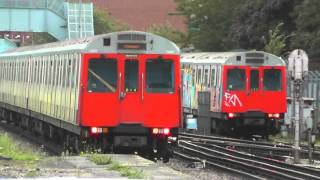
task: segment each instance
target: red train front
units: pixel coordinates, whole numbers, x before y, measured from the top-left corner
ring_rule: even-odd
[[[176,45],[169,41],[158,36],[145,33],[140,33],[136,32],[130,33],[122,32],[124,33],[114,33],[98,41],[104,48],[108,47],[107,51],[98,50],[98,53],[92,52],[84,52],[82,56],[81,75],[81,83],[79,115],[80,126],[87,127],[85,137],[95,137],[100,136],[102,145],[105,147],[115,148],[120,147],[131,147],[156,149],[166,151],[168,136],[172,140],[176,139],[180,122],[181,111],[180,94],[180,78],[179,50]]]
[[[236,136],[249,135],[255,134],[266,135],[271,132],[275,132],[283,119],[287,108],[286,103],[286,70],[285,62],[280,58],[268,53],[256,51],[250,51],[246,52],[205,53],[197,53],[183,54],[182,59],[183,68],[185,69],[183,82],[184,90],[184,101],[185,117],[192,116],[198,118],[198,131],[226,134],[232,134]],[[194,80],[186,81],[188,75]],[[194,110],[192,111],[185,110],[189,108]],[[193,92],[193,85],[195,90]]]

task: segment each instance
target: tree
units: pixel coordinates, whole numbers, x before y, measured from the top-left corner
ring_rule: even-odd
[[[310,57],[320,57],[320,12],[319,14],[320,6],[320,1],[318,0],[304,0],[302,3],[295,7],[294,11],[293,16],[295,20],[297,31],[296,29],[295,35],[293,38],[291,46],[292,49],[300,48],[306,50]]]
[[[286,34],[281,33],[281,29],[283,25],[283,23],[279,23],[274,29],[270,30],[269,29],[269,34],[268,41],[265,46],[264,49],[264,51],[280,56],[282,54],[283,50],[286,46],[286,40],[289,36],[284,35]]]
[[[148,30],[148,32],[149,32],[159,35],[168,39],[174,42],[181,48],[187,47],[189,43],[188,42],[188,38],[187,34],[176,29],[170,24],[168,23],[164,24],[157,25],[155,24],[151,26]]]
[[[93,20],[94,18],[94,24],[95,34],[102,34],[117,31],[127,30],[130,28],[125,24],[120,22],[111,17],[105,10],[99,9],[94,9]]]
[[[240,7],[244,0],[236,0],[238,1],[230,0],[176,0],[178,3],[178,10],[182,12],[186,16],[189,29],[190,40],[197,50],[198,49],[204,51],[224,51],[229,50],[233,46],[228,35],[230,25],[234,16],[235,10]]]
[[[291,15],[298,0],[256,0],[254,1],[250,0],[246,0],[236,13],[235,17],[230,28],[229,34],[233,44],[235,47],[233,48],[254,49],[261,50],[265,47],[266,43],[266,39],[264,39],[270,35],[270,27],[275,27],[282,22],[281,28],[284,34],[290,34],[294,31],[295,27],[294,21]],[[290,41],[286,41],[287,44]]]

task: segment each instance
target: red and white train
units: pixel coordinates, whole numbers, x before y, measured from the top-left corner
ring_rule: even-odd
[[[67,147],[71,146],[76,149],[80,149],[83,141],[92,142],[103,149],[122,147],[130,147],[147,150],[157,149],[163,156],[167,156],[167,139],[176,140],[181,117],[180,76],[180,52],[178,47],[169,40],[153,34],[135,31],[125,31],[95,36],[90,38],[52,43],[43,45],[19,48],[0,54],[0,115],[8,121],[48,137],[62,141]]]
[[[283,118],[287,109],[286,98],[286,64],[281,58],[271,54],[259,51],[246,51],[242,52],[201,53],[188,53],[182,54],[181,59],[183,74],[183,103],[185,120],[197,118],[198,130],[209,134],[214,132],[234,134],[236,135],[249,133],[251,130],[253,134],[267,135],[272,129],[274,130]]]

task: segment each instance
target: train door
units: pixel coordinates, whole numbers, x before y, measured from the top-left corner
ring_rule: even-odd
[[[181,98],[180,86],[181,88],[180,79],[180,71],[179,56],[175,55],[158,55],[154,54],[152,55],[145,54],[138,56],[143,64],[141,77],[142,79],[141,87],[142,87],[141,97],[143,109],[144,126],[149,127],[158,127],[160,128],[167,127],[167,128],[179,126],[181,114]]]
[[[248,71],[249,67],[245,66],[224,66],[223,73],[223,84],[222,105],[222,111],[230,112],[242,112],[246,110],[247,93],[248,75],[249,75]]]
[[[261,85],[262,91],[263,101],[261,102],[265,102],[262,104],[263,110],[264,112],[273,113],[286,112],[286,86],[285,77],[286,79],[285,67],[269,66],[264,66],[261,71],[262,81]]]
[[[121,84],[119,80],[123,76],[121,70],[123,64],[124,55],[114,54],[100,55],[102,54],[84,54],[82,63],[81,90],[82,97],[80,111],[82,119],[81,120],[81,125],[86,126],[113,126],[118,125],[119,121],[120,105],[120,88]]]
[[[129,123],[138,124],[143,123],[143,119],[142,114],[143,114],[142,103],[142,91],[141,82],[142,76],[142,72],[143,62],[138,58],[134,58],[132,59],[124,59],[123,67],[121,73],[120,92],[119,96],[120,102],[120,123]]]
[[[260,103],[263,102],[261,98],[262,98],[261,89],[262,84],[261,83],[261,75],[262,69],[260,68],[250,68],[248,69],[249,73],[249,81],[248,86],[249,84],[249,89],[247,95],[247,100],[246,102],[248,106],[248,110],[253,111],[262,111]]]

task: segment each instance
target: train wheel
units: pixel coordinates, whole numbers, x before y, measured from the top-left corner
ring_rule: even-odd
[[[157,145],[157,151],[158,155],[163,162],[165,163],[169,162],[170,155],[169,146],[167,140],[167,138],[163,138],[165,139],[159,139]]]

